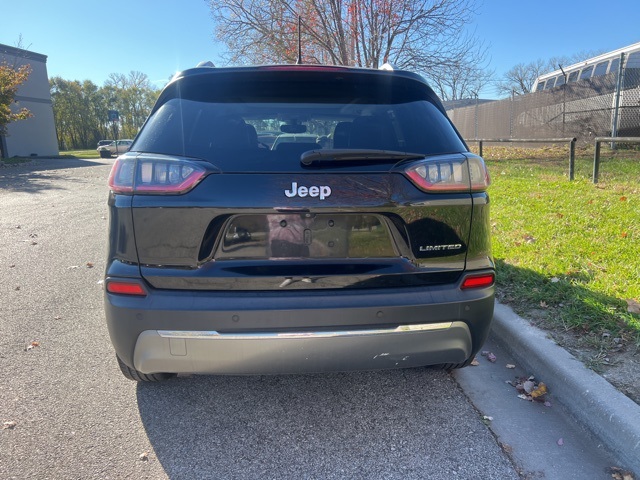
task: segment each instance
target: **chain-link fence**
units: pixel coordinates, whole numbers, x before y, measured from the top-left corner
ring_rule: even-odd
[[[640,136],[640,68],[626,68],[618,83],[618,72],[566,84],[550,89],[523,95],[515,95],[511,98],[452,109],[447,112],[451,119],[465,139],[481,138],[490,139],[505,138],[538,139],[556,137],[576,137],[579,141],[591,143],[596,136]]]

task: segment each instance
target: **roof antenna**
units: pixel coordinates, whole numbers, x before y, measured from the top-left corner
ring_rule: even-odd
[[[302,16],[298,15],[298,56],[296,64],[299,65],[303,64],[302,60],[302,56],[301,35],[301,17]]]

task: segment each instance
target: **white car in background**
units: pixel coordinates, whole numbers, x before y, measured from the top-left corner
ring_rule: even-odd
[[[114,141],[106,145],[98,146],[97,150],[99,153],[101,158],[111,158],[112,155],[118,155],[127,152],[132,144],[133,140],[129,139],[124,139],[120,140]]]

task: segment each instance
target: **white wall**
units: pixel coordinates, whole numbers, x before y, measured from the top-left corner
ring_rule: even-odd
[[[33,113],[33,118],[10,123],[7,127],[7,134],[3,139],[6,157],[35,155],[42,156],[54,156],[59,154],[49,87],[46,65],[47,56],[0,44],[0,63],[5,61],[11,66],[17,67],[27,64],[33,69],[26,83],[19,87],[16,97],[18,103],[11,108],[16,110],[25,107]]]

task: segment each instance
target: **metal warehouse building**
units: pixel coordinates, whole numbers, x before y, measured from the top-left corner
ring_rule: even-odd
[[[6,45],[0,44],[0,64],[6,62],[9,66],[18,67],[26,64],[30,65],[32,71],[27,81],[19,87],[15,100],[20,108],[25,107],[31,111],[34,116],[28,119],[10,123],[7,127],[7,136],[0,136],[0,157],[27,156],[51,156],[59,154],[48,78],[46,66],[47,56]]]

